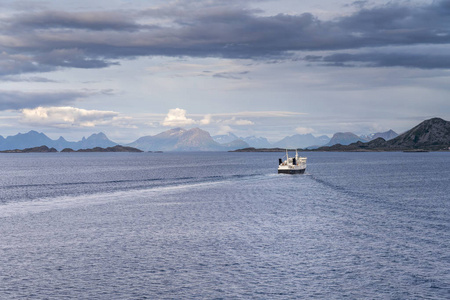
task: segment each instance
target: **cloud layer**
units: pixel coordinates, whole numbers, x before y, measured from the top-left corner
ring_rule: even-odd
[[[26,1],[3,1],[0,16],[0,117],[14,117],[2,121],[2,129],[14,134],[19,130],[39,129],[52,130],[56,135],[62,127],[71,127],[65,132],[90,134],[93,125],[125,139],[161,132],[169,127],[199,126],[213,133],[219,131],[233,131],[241,136],[258,135],[275,138],[296,132],[305,133],[331,134],[335,130],[368,133],[374,123],[386,129],[402,130],[423,119],[438,116],[448,119],[448,84],[450,65],[450,0],[337,1],[323,0],[315,2],[262,0],[237,1],[233,0],[105,1],[64,2],[52,0],[37,3]],[[403,127],[395,124],[404,119]],[[106,91],[114,87],[114,94]]]
[[[101,124],[118,116],[118,112],[108,111],[89,110],[72,107],[39,107],[32,109],[23,109],[21,122],[34,125],[64,128],[69,127],[93,127],[99,124]]]
[[[413,5],[408,2],[390,2],[380,7],[362,8],[350,15],[327,21],[321,20],[309,13],[266,15],[236,2],[228,3],[221,1],[174,2],[159,7],[137,11],[80,11],[74,12],[51,10],[40,10],[3,16],[0,20],[0,75],[10,75],[33,72],[46,72],[64,68],[103,68],[117,63],[120,59],[141,56],[177,56],[247,58],[260,59],[278,57],[290,57],[293,51],[323,51],[350,50],[388,46],[429,45],[448,45],[450,41],[450,0],[438,0],[429,4]],[[449,68],[449,55],[424,58],[419,63],[405,52],[394,53],[355,55],[345,53],[320,57],[320,60],[341,66],[342,61],[362,62],[376,66],[393,66],[400,56],[400,66],[419,68],[436,68],[436,60],[445,61],[440,68]],[[232,76],[229,74],[219,74],[218,76]]]
[[[430,55],[430,53],[419,54],[405,53],[388,53],[372,52],[370,53],[349,54],[347,53],[337,53],[326,56],[307,56],[303,59],[310,62],[320,62],[328,66],[356,67],[357,66],[380,67],[401,67],[427,69],[450,69],[450,54],[438,54]]]
[[[38,106],[48,106],[63,105],[71,103],[78,99],[83,98],[96,94],[92,92],[74,91],[66,91],[44,92],[32,92],[10,91],[0,91],[0,111],[5,110],[16,110],[34,108]]]

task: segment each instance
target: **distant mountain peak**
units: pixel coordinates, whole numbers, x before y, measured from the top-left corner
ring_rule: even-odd
[[[186,130],[186,129],[179,127],[171,129],[170,128],[169,132],[173,132],[176,133],[181,132],[185,132]]]
[[[394,131],[391,128],[390,130],[386,132],[376,133],[373,135],[372,140],[381,137],[385,140],[390,140],[398,136],[398,134]]]
[[[213,140],[220,144],[225,144],[230,143],[238,139],[239,139],[236,135],[231,132],[227,132],[229,133],[218,135],[212,136]]]
[[[233,143],[229,145],[217,143],[208,132],[197,127],[188,130],[180,128],[173,128],[153,136],[148,136],[142,137],[131,143],[126,145],[134,147],[147,151],[219,151],[234,150],[243,145],[248,146],[246,143],[240,142]]]
[[[102,133],[104,132],[98,132],[100,133],[95,133],[91,135],[87,138],[87,140],[92,139],[108,139],[106,135],[107,134]]]
[[[245,138],[241,137],[239,139],[247,143],[250,147],[259,148],[271,148],[273,145],[265,138],[263,137],[249,136]]]
[[[344,145],[348,145],[359,141],[365,142],[366,140],[359,137],[355,134],[350,132],[336,132],[331,139],[325,146],[330,146],[338,144]]]
[[[13,136],[8,136],[6,139],[2,140],[1,150],[5,150],[20,149],[30,148],[38,146],[47,145],[55,142],[42,133],[38,133],[37,131],[32,130],[24,134],[20,133]]]
[[[426,124],[429,123],[441,123],[443,124],[448,122],[443,119],[438,117],[436,117],[426,120],[425,119],[422,123]]]
[[[392,146],[400,146],[410,148],[439,148],[448,147],[450,144],[450,122],[444,120],[440,118],[434,118],[423,121],[419,124],[410,130],[387,142]]]
[[[197,127],[193,128],[192,128],[186,131],[199,132],[204,132],[208,133],[209,136],[209,133],[208,132],[201,129]],[[182,130],[184,130],[183,128]]]
[[[111,141],[103,132],[98,132],[100,133],[95,133],[91,135],[86,139],[83,138],[81,142],[75,147],[79,148],[83,148],[81,149],[88,148],[101,147],[105,148],[110,147],[117,145],[117,143]]]
[[[305,148],[313,146],[317,146],[326,144],[329,140],[329,138],[324,139],[323,136],[319,137],[316,137],[310,133],[306,134],[297,134],[290,136],[288,136],[279,141],[274,144],[275,147],[284,148]]]

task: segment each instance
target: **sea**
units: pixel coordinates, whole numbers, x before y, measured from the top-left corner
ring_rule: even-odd
[[[301,152],[308,159],[306,173],[301,175],[277,174],[278,160],[284,153],[173,152],[169,153],[54,153],[0,154],[0,299],[450,299],[450,152],[408,153],[399,152],[375,153]]]

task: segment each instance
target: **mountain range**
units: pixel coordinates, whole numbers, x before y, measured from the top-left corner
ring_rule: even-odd
[[[398,135],[397,133],[392,130],[388,130],[390,131],[380,133],[376,133],[367,135],[362,135],[359,137],[363,140],[361,141],[369,141],[374,140],[380,137],[381,137],[386,141],[397,137]]]
[[[310,134],[298,134],[286,137],[279,141],[273,144],[274,147],[281,148],[306,148],[324,145],[330,141],[330,139],[328,136],[324,135],[316,137],[309,133]]]
[[[238,139],[231,141],[227,140],[223,143],[216,142],[207,131],[202,130],[198,128],[193,128],[188,130],[181,128],[175,128],[163,132],[153,136],[144,136],[126,146],[134,147],[146,151],[225,151],[232,150],[244,147],[248,147],[248,144]]]
[[[413,150],[421,149],[426,150],[450,150],[450,122],[439,118],[433,118],[422,122],[410,130],[390,140],[385,140],[382,136],[368,142],[357,141],[348,145],[336,144],[332,146],[327,146],[319,148],[318,150],[325,151],[390,151]]]
[[[4,138],[0,135],[0,150],[7,150],[31,148],[45,145],[50,148],[54,148],[59,151],[65,148],[71,148],[75,150],[88,148],[101,147],[111,147],[117,145],[117,144],[108,139],[104,133],[93,134],[87,138],[83,137],[81,141],[75,142],[66,141],[62,136],[56,140],[52,140],[43,133],[39,133],[33,130],[24,134],[20,133],[16,135]]]
[[[328,143],[321,145],[326,146],[332,146],[337,144],[344,145],[349,145],[353,143],[360,142],[369,142],[376,139],[381,137],[385,140],[390,140],[398,136],[398,134],[392,130],[384,132],[379,132],[367,135],[358,136],[350,132],[341,132],[335,133]],[[313,147],[308,147],[311,148]]]
[[[366,140],[350,132],[337,132],[339,133],[335,133],[328,143],[323,146],[331,146],[336,144],[347,145],[359,141],[366,141]]]
[[[250,137],[239,137],[234,134],[230,132],[229,133],[222,135],[217,135],[212,137],[215,141],[221,144],[225,144],[233,142],[237,140],[240,140],[248,144],[248,146],[258,148],[262,148],[271,147],[273,146],[266,138],[262,137],[248,136]]]
[[[153,136],[144,136],[133,142],[123,145],[140,149],[144,151],[227,151],[251,147],[256,148],[285,148],[322,149],[339,151],[348,146],[359,148],[374,149],[378,147],[388,147],[395,150],[411,147],[427,147],[431,142],[437,146],[431,149],[444,145],[448,135],[446,128],[448,122],[438,118],[434,118],[423,122],[412,129],[413,133],[409,131],[399,136],[392,129],[386,132],[376,133],[364,136],[358,136],[349,132],[336,132],[331,139],[326,136],[315,137],[311,134],[298,134],[286,137],[272,144],[265,137],[239,137],[232,133],[221,135],[211,136],[208,132],[198,128],[187,129],[176,128],[165,131]],[[62,137],[53,140],[43,134],[33,130],[27,133],[4,137],[0,136],[0,150],[9,150],[30,148],[44,145],[59,151],[67,147],[75,150],[99,147],[105,148],[115,146],[119,144],[113,142],[102,132],[94,134],[77,142],[68,141]]]
[[[230,133],[223,135],[219,135],[213,136],[214,141],[221,143],[229,143],[232,141],[240,140],[246,142],[250,147],[257,148],[287,148],[292,149],[296,148],[311,149],[315,149],[321,146],[331,146],[336,144],[347,145],[358,141],[367,142],[382,136],[386,141],[399,135],[392,130],[385,132],[379,132],[367,135],[368,136],[358,136],[350,132],[342,133],[341,132],[335,133],[331,139],[325,135],[319,136],[317,137],[311,134],[297,134],[285,137],[279,141],[272,144],[266,138],[253,136],[244,138],[242,137],[238,137],[234,134]]]

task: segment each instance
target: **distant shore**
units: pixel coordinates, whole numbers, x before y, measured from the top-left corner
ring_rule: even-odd
[[[286,150],[286,149],[280,148],[257,148],[250,147],[246,148],[240,149],[228,151],[229,152],[285,152]],[[289,151],[294,151],[297,149],[287,149]],[[309,150],[304,150],[298,149],[298,151],[307,151]]]
[[[372,149],[354,148],[342,146],[343,147],[323,147],[316,149],[288,149],[286,150],[292,152],[292,151],[305,152],[403,152],[412,153],[438,151],[447,152],[445,151],[450,151],[449,149],[408,149],[384,148]],[[251,148],[246,148],[230,151],[228,152],[285,152],[286,149],[276,148],[255,148],[249,147]]]
[[[96,147],[89,149],[84,149],[74,150],[70,148],[66,148],[60,151],[65,153],[80,152],[144,152],[141,150],[136,148],[118,145],[117,146],[104,148],[100,147]],[[0,153],[52,153],[59,152],[54,148],[50,148],[46,146],[40,146],[38,147],[28,148],[22,149],[6,150],[0,151]]]

